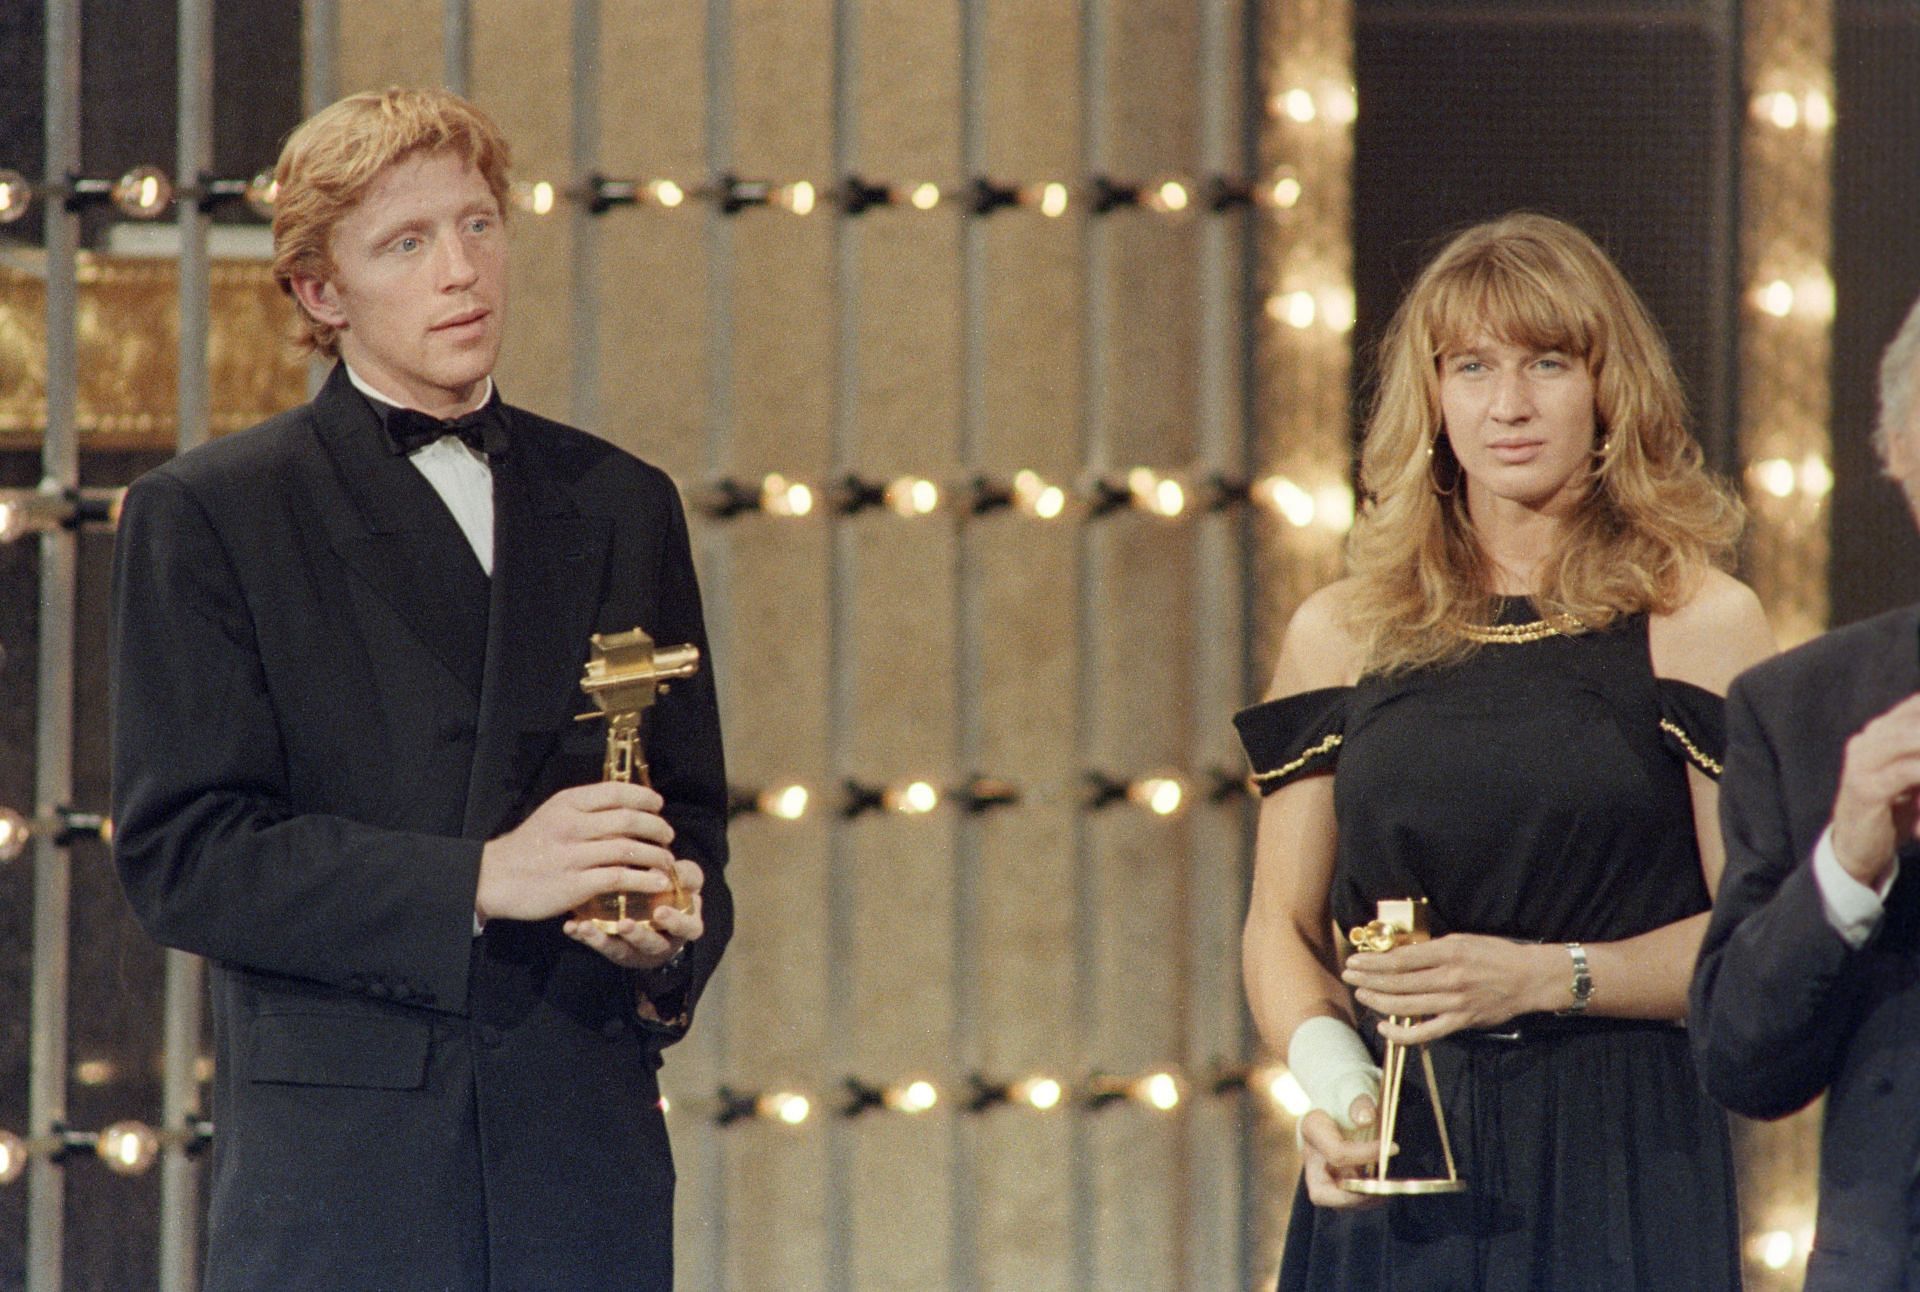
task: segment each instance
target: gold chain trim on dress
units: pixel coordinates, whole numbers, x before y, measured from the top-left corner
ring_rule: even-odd
[[[1694,744],[1683,729],[1676,723],[1664,717],[1659,720],[1659,728],[1672,736],[1680,743],[1690,760],[1703,771],[1717,779],[1722,775],[1723,768],[1721,763],[1708,756]]]
[[[1332,733],[1293,760],[1270,771],[1253,773],[1252,780],[1257,784],[1282,778],[1299,769],[1313,759],[1328,753],[1337,748],[1343,743],[1343,734]]]
[[[1485,644],[1523,644],[1558,635],[1571,635],[1580,628],[1579,621],[1567,615],[1558,615],[1522,624],[1462,625],[1459,631],[1470,640]]]

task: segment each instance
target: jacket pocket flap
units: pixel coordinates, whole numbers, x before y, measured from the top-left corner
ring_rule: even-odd
[[[398,1018],[327,1013],[260,1014],[252,1023],[250,1055],[251,1079],[262,1082],[404,1090],[423,1086],[432,1030],[427,1022]]]

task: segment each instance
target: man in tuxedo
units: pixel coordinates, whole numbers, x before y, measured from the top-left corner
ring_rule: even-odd
[[[663,643],[706,645],[683,511],[667,476],[601,440],[505,404],[491,383],[507,305],[506,144],[492,121],[444,91],[393,90],[344,98],[298,128],[279,159],[274,262],[312,348],[339,361],[313,402],[163,465],[129,490],[115,555],[114,856],[134,911],[156,940],[209,957],[216,1051],[208,1290],[670,1288],[673,1172],[655,1075],[661,1049],[683,1034],[733,923],[724,880],[726,782],[710,673],[676,684],[648,714],[647,743],[657,789],[601,781],[602,728],[575,721],[590,634],[644,627]],[[594,922],[570,914],[600,893],[670,891],[669,867],[694,900],[639,921]]]
[[[1728,746],[1720,799],[1728,859],[1693,985],[1690,1024],[1700,1072],[1710,1092],[1734,1111],[1764,1119],[1786,1115],[1825,1092],[1818,1228],[1805,1285],[1809,1292],[1863,1292],[1920,1287],[1920,876],[1901,874],[1916,858],[1916,799],[1920,783],[1920,616],[1918,605],[1837,630],[1752,669],[1736,681],[1728,696]],[[1916,304],[1883,357],[1876,445],[1886,469],[1920,519],[1920,304]]]

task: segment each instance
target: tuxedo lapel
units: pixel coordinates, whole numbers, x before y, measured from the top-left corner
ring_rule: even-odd
[[[1920,606],[1886,616],[1875,625],[1876,636],[1860,657],[1871,664],[1857,671],[1857,684],[1843,705],[1834,706],[1842,730],[1835,733],[1842,742],[1874,718],[1920,690]]]
[[[1894,618],[1883,667],[1869,671],[1883,680],[1884,692],[1871,707],[1874,717],[1920,691],[1920,610],[1911,610]],[[1911,948],[1920,942],[1920,883],[1894,883],[1886,893],[1884,915],[1878,938],[1882,945]],[[1904,871],[1920,865],[1920,842],[1909,838],[1897,847],[1897,865]],[[1839,733],[1843,747],[1854,731]]]
[[[388,451],[377,413],[349,383],[343,366],[338,366],[313,404],[318,433],[358,514],[330,517],[330,542],[337,554],[378,593],[435,656],[477,699],[481,688],[488,615],[488,580],[457,524],[431,484],[406,457]]]
[[[491,606],[475,753],[466,803],[465,832],[468,837],[489,838],[521,798],[560,733],[591,704],[578,688],[601,594],[610,532],[605,519],[581,516],[543,461],[537,443],[528,442],[525,422],[508,409],[513,449],[494,469],[495,545]]]

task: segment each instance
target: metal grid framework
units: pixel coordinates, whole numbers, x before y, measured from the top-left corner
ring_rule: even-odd
[[[1352,13],[1348,0],[1202,6],[1194,71],[1193,170],[1215,179],[1194,239],[1190,463],[1137,485],[1113,406],[1126,250],[1111,213],[1153,206],[1155,190],[1112,183],[1121,144],[1107,78],[1122,0],[1090,0],[1077,10],[1079,187],[1074,196],[1078,400],[1068,500],[1089,516],[1154,506],[1160,487],[1186,485],[1187,523],[1157,540],[1192,576],[1183,602],[1188,770],[1220,769],[1221,717],[1250,696],[1286,613],[1334,570],[1354,502],[1347,478],[1351,289]],[[1830,6],[1796,2],[1741,5],[1746,102],[1741,171],[1740,458],[1756,521],[1749,570],[1788,641],[1816,633],[1826,620],[1831,153],[1834,108]],[[1194,1289],[1270,1278],[1284,1219],[1257,1200],[1282,1198],[1294,1165],[1283,1121],[1256,1116],[1240,1094],[1270,1073],[1250,1067],[1231,944],[1244,891],[1246,811],[1228,774],[1204,797],[1190,774],[1188,798],[1205,797],[1169,834],[1179,906],[1178,1041],[1159,1072],[1179,1095],[1176,1281]],[[706,399],[696,539],[721,666],[756,648],[754,624],[738,618],[740,546],[728,508],[775,512],[795,499],[763,480],[739,486],[740,205],[797,205],[797,190],[736,181],[735,32],[745,0],[705,0],[704,166],[718,188],[704,195]],[[1070,904],[1072,1028],[1058,1039],[1068,1113],[1062,1287],[1110,1285],[1112,1187],[1103,1172],[1116,1138],[1089,1111],[1150,1089],[1148,1082],[1099,1072],[1108,1040],[1097,1023],[1116,950],[1101,922],[1125,881],[1109,863],[1117,835],[1104,817],[1076,810],[1058,863]],[[747,1045],[724,977],[684,1058],[695,1117],[677,1121],[685,1281],[691,1286],[748,1286],[730,1249],[747,1228],[736,1180],[760,1160],[727,1139],[735,1121],[781,1119],[791,1094],[729,1088]],[[567,171],[577,180],[569,216],[568,413],[580,426],[603,426],[604,212],[643,197],[603,174],[602,0],[573,0]],[[159,1287],[182,1292],[196,1283],[202,978],[191,956],[166,957]],[[961,810],[941,841],[946,1072],[978,1078],[994,1054],[982,989],[992,841],[984,812]],[[44,1142],[66,1126],[72,869],[59,831],[34,833],[29,1135]],[[78,557],[73,527],[41,532],[34,820],[72,818]],[[816,1081],[830,1085],[874,1053],[857,1006],[875,939],[856,917],[870,857],[853,807],[823,824],[826,1051]],[[1066,545],[1072,596],[1058,608],[1071,662],[1073,767],[1095,767],[1115,656],[1112,623],[1131,535],[1086,520]],[[880,801],[892,787],[862,788],[860,599],[873,557],[854,525],[835,521],[823,545],[824,780]],[[863,271],[879,240],[863,221],[839,217],[828,240],[831,354],[826,470],[844,514],[874,504],[862,459]],[[977,770],[993,743],[987,694],[996,549],[951,505],[944,596],[951,604],[950,767]],[[973,514],[1009,504],[991,489],[994,245],[985,218],[964,218],[953,241],[958,302],[956,476],[981,483]],[[81,498],[76,420],[79,214],[55,200],[45,205],[47,379],[43,493]],[[946,1163],[938,1278],[954,1288],[992,1285],[982,1246],[994,1223],[978,1187],[992,1149],[980,1117],[921,1123]],[[823,1117],[820,1284],[859,1286],[873,1267],[857,1185],[873,1150],[857,1116]],[[840,214],[905,199],[856,191],[875,125],[862,110],[864,5],[832,0],[829,160]],[[209,220],[200,203],[180,202],[178,448],[192,448],[208,426]],[[46,0],[46,170],[49,190],[80,170],[80,0]],[[211,0],[179,0],[178,176],[208,171],[214,82]],[[989,0],[966,0],[959,9],[959,170],[970,177],[990,171],[987,94],[995,72]],[[34,1152],[27,1171],[28,1289],[63,1287],[63,1155]],[[1808,1202],[1797,1174],[1756,1179],[1754,1271],[1804,1259]],[[330,103],[342,84],[337,0],[306,0],[303,48],[307,110]],[[470,0],[443,0],[439,35],[443,83],[468,90],[477,38]],[[1797,1123],[1742,1157],[1807,1163],[1812,1128]],[[849,1080],[840,1112],[899,1106],[897,1089]],[[980,190],[977,212],[1047,198]],[[974,1108],[1007,1102],[1011,1087],[975,1082]],[[1140,782],[1096,785],[1093,801],[1124,799]],[[994,793],[978,779],[960,788],[991,807]]]
[[[1093,767],[1113,639],[1122,557],[1143,540],[1094,521],[1111,513],[1186,517],[1165,535],[1168,557],[1192,572],[1184,617],[1188,777],[1100,781],[1078,790],[1064,857],[1072,897],[1074,1034],[1061,1037],[1069,1192],[1063,1287],[1109,1285],[1117,1256],[1101,1247],[1119,1205],[1097,1160],[1111,1152],[1091,1111],[1119,1102],[1176,1104],[1181,1206],[1172,1279],[1192,1288],[1248,1282],[1273,1265],[1277,1226],[1251,1217],[1251,1085],[1232,943],[1243,899],[1247,814],[1223,719],[1254,691],[1251,594],[1261,533],[1282,587],[1302,592],[1329,564],[1353,505],[1344,474],[1346,335],[1351,326],[1344,200],[1353,108],[1344,3],[1204,7],[1196,25],[1192,160],[1209,185],[1112,182],[1114,111],[1105,94],[1119,0],[1095,0],[1079,8],[1080,170],[1067,222],[1078,222],[1078,480],[1056,493],[1083,518],[1068,547],[1074,598],[1059,610],[1071,644],[1075,766]],[[1142,479],[1114,431],[1115,305],[1125,267],[1111,212],[1195,208],[1190,460]],[[1161,838],[1174,847],[1178,1040],[1155,1073],[1103,1075],[1095,1017],[1112,946],[1099,914],[1118,899],[1108,855],[1116,832],[1091,810],[1170,786],[1190,808]],[[1001,507],[1051,504],[987,483],[992,252],[984,218],[962,218],[957,233],[959,399],[951,462],[977,488],[971,509],[950,508],[951,765],[977,769],[989,742],[983,697],[992,568],[970,519]],[[159,1288],[181,1292],[197,1283],[203,976],[192,956],[166,957]],[[688,1284],[727,1287],[732,1198],[726,1124],[780,1106],[727,1091],[730,999],[725,979],[715,988],[692,1073],[722,1083],[688,1101],[720,1113],[676,1126]],[[29,1137],[41,1145],[66,1133],[71,869],[59,833],[35,831]],[[979,1081],[989,1057],[981,1005],[984,842],[995,791],[976,778],[945,842],[949,1072],[974,1077],[973,1110],[1007,1102],[1012,1088]],[[77,595],[76,527],[55,525],[41,531],[35,822],[71,816]],[[47,390],[42,493],[80,498],[76,416],[79,217],[71,202],[45,202]],[[857,799],[859,693],[872,686],[854,649],[856,589],[871,561],[852,525],[837,525],[825,545],[826,773]],[[707,412],[703,467],[724,499],[735,462],[736,186],[707,210]],[[857,1069],[854,965],[873,943],[852,917],[862,880],[856,806],[826,822],[826,993],[833,1073]],[[828,472],[860,498],[861,274],[868,226],[845,217],[831,231],[833,355]],[[210,223],[205,202],[179,201],[179,451],[203,441],[209,421]],[[601,426],[602,241],[603,185],[571,209],[570,417],[585,427]],[[46,193],[80,172],[80,1],[46,3]],[[854,1287],[870,1267],[854,1193],[864,1157],[854,1116],[825,1118],[824,1286]],[[946,1122],[945,1284],[982,1287],[981,1119],[957,1114]],[[189,185],[212,168],[212,0],[180,0],[177,173]],[[835,0],[830,155],[844,215],[873,123],[861,120],[861,4]],[[602,4],[578,0],[571,7],[571,148],[564,165],[576,177],[601,175]],[[971,177],[988,171],[985,93],[993,73],[988,0],[966,0],[959,10],[960,169]],[[28,1171],[28,1289],[63,1288],[65,1153],[34,1151]],[[735,0],[706,0],[706,163],[712,177],[732,176]],[[735,542],[723,506],[706,508],[695,529],[720,660],[751,647],[753,628],[733,621]],[[341,13],[335,0],[305,0],[302,51],[308,112],[332,101],[341,87]],[[469,0],[443,0],[442,81],[468,90],[477,33]],[[973,215],[1055,199],[976,180]],[[845,1113],[898,1106],[892,1091],[850,1081]],[[1255,359],[1281,374],[1254,399]],[[1252,480],[1256,461],[1277,461],[1289,474]],[[1253,120],[1267,120],[1268,147],[1255,149]]]

